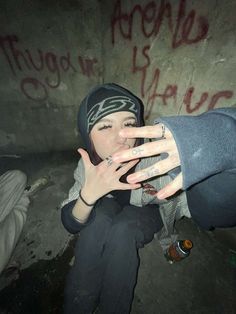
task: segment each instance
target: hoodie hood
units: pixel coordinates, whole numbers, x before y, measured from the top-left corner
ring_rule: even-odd
[[[143,117],[143,104],[141,100],[126,89],[120,86],[112,83],[105,84],[99,85],[92,89],[88,94],[82,101],[79,108],[77,123],[78,125],[78,129],[80,133],[86,149],[90,156],[91,152],[91,143],[89,135],[91,130],[96,123],[105,116],[115,112],[124,111],[128,111],[134,113],[137,119],[137,126],[144,126]]]

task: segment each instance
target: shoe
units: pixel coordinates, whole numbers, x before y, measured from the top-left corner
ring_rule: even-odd
[[[28,196],[32,196],[33,195],[40,190],[41,190],[47,186],[49,185],[50,181],[50,177],[48,176],[44,176],[38,179],[32,184],[25,189],[27,192]]]
[[[21,265],[20,262],[11,262],[11,263],[7,265],[7,266],[2,272],[0,278],[0,290],[1,290],[8,286],[14,281],[18,279],[20,275],[20,269]]]

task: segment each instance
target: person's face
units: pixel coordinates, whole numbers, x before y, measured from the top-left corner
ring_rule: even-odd
[[[129,127],[135,127],[137,124],[136,118],[134,114],[130,112],[126,111],[121,111],[123,112],[118,112],[110,114],[99,120],[93,127],[90,134],[92,142],[93,142],[96,152],[99,156],[103,160],[114,153],[118,151],[127,149],[133,147],[135,143],[136,139],[129,139],[123,138],[119,136],[119,131],[124,128]]]

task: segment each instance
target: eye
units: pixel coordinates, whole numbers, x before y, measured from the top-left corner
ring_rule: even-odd
[[[104,130],[112,127],[111,125],[103,125],[98,128],[99,132],[100,130]]]
[[[127,122],[123,125],[126,127],[136,127],[137,125],[138,124],[134,121],[131,122],[131,121]]]

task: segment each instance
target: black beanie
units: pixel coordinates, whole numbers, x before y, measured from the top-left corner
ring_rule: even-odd
[[[126,89],[116,84],[112,83],[105,84],[99,85],[92,89],[88,94],[82,101],[79,108],[78,117],[78,128],[86,148],[89,154],[91,151],[91,144],[89,134],[92,128],[99,120],[108,115],[115,112],[123,111],[127,111],[131,112],[136,116],[137,122],[137,126],[144,126],[143,117],[143,104],[141,100]]]

